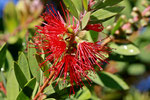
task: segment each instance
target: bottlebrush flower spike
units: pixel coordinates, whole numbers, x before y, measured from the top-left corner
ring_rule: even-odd
[[[66,77],[69,75],[67,75],[69,72],[70,77],[70,81],[71,85],[70,92],[70,94],[72,90],[74,94],[75,94],[73,86],[74,84],[74,82],[81,87],[83,86],[81,85],[85,85],[84,84],[82,80],[84,76],[86,80],[88,79],[90,80],[88,76],[87,77],[86,69],[82,68],[82,66],[86,66],[86,65],[79,61],[75,56],[75,55],[66,54],[62,59],[63,60],[61,60],[55,65],[53,65],[53,69],[50,69],[51,72],[51,70],[55,70],[55,72],[54,79],[58,78],[59,76],[59,78],[63,76],[64,76],[64,82],[66,81]]]
[[[80,61],[86,65],[87,65],[86,68],[88,70],[90,70],[95,71],[93,65],[97,65],[100,69],[101,71],[102,69],[101,65],[105,62],[107,63],[107,58],[103,55],[106,54],[110,53],[110,48],[106,46],[102,46],[99,44],[97,43],[99,42],[93,43],[88,42],[82,41],[84,42],[80,42],[78,45],[78,47],[77,51],[76,56]]]
[[[97,43],[81,42],[75,39],[78,38],[78,34],[80,21],[75,21],[75,17],[73,17],[73,20],[71,25],[69,14],[68,10],[67,12],[67,16],[65,16],[65,12],[63,9],[65,20],[63,18],[58,11],[56,12],[52,6],[52,10],[50,9],[49,8],[49,12],[45,12],[42,17],[45,21],[45,23],[43,23],[43,26],[36,26],[38,30],[33,38],[33,44],[37,50],[39,55],[45,54],[45,60],[40,65],[51,62],[53,64],[52,65],[48,71],[51,72],[49,73],[54,72],[54,79],[58,78],[58,80],[63,77],[65,83],[67,75],[70,79],[71,86],[70,91],[71,92],[72,90],[74,94],[75,93],[73,87],[74,83],[80,86],[80,87],[85,84],[81,81],[83,80],[81,79],[90,80],[88,76],[87,75],[89,70],[95,71],[93,65],[98,65],[101,70],[101,66],[103,62],[107,62],[105,56],[104,58],[103,53],[109,53],[109,50],[107,50],[107,46],[102,47],[102,46]],[[103,28],[102,24],[96,24],[92,25],[87,25],[86,29],[88,30],[92,30],[97,31],[99,32],[103,30]]]
[[[104,28],[102,24],[89,24],[84,28],[87,30],[92,30],[98,32],[102,32]]]
[[[52,62],[53,64],[50,68],[49,70],[50,74],[53,70],[55,72],[54,77],[54,79],[64,77],[64,82],[66,81],[66,77],[69,76],[70,78],[71,87],[70,89],[74,94],[73,84],[75,83],[81,87],[81,84],[84,85],[83,81],[82,83],[82,78],[84,78],[89,79],[86,72],[86,69],[85,69],[81,67],[86,66],[77,59],[76,59],[75,55],[76,51],[76,44],[75,37],[76,33],[78,30],[79,26],[79,22],[77,20],[75,23],[75,19],[73,16],[73,24],[71,25],[70,19],[68,11],[66,11],[68,16],[66,17],[65,15],[65,22],[64,20],[60,14],[58,11],[57,13],[54,9],[53,12],[49,8],[49,12],[45,12],[42,17],[45,21],[44,25],[42,26],[36,26],[37,28],[38,29],[33,38],[33,44],[37,50],[39,55],[45,54],[45,60],[38,66],[41,66],[46,63]]]

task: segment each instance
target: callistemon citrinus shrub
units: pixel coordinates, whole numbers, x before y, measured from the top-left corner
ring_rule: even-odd
[[[42,52],[38,52],[39,55],[45,54],[46,56],[44,62],[43,61],[40,65],[47,63],[52,63],[52,65],[48,71],[51,72],[49,73],[54,72],[53,78],[54,80],[57,78],[61,78],[63,77],[64,82],[66,81],[70,81],[71,85],[71,90],[74,93],[73,85],[75,84],[80,86],[84,85],[83,80],[84,79],[88,81],[91,79],[87,75],[89,71],[91,71],[95,72],[95,68],[92,66],[96,65],[101,71],[102,69],[101,64],[102,66],[105,61],[107,63],[106,57],[103,55],[110,53],[110,48],[104,45],[103,47],[100,42],[101,41],[98,41],[94,43],[89,42],[83,38],[79,37],[81,31],[83,31],[84,30],[80,30],[80,22],[82,19],[77,20],[74,16],[71,18],[68,11],[63,10],[64,14],[64,19],[63,18],[59,12],[60,11],[55,11],[53,8],[48,10],[48,12],[43,13],[42,18],[44,19],[43,26],[36,26],[38,30],[33,38],[33,40],[36,50]],[[86,30],[93,30],[99,32],[103,31],[103,27],[102,24],[90,24],[85,27]],[[66,80],[67,77],[69,77],[69,80]],[[68,14],[66,16],[65,13],[66,13]]]

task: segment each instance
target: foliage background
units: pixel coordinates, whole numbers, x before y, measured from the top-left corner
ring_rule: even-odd
[[[45,95],[41,98],[47,98],[44,100],[58,99],[88,100],[86,99],[96,100],[102,99],[103,100],[149,100],[150,96],[149,94],[150,86],[150,55],[150,32],[149,20],[146,20],[146,24],[142,21],[143,17],[141,20],[136,23],[132,24],[133,26],[123,31],[123,35],[119,36],[119,43],[112,41],[108,44],[112,48],[114,48],[112,53],[109,57],[110,60],[109,63],[104,65],[104,71],[91,75],[92,82],[91,85],[87,84],[83,89],[76,88],[76,94],[69,97],[69,85],[60,83],[55,87],[55,82],[44,90]],[[44,74],[42,70],[46,70],[49,65],[44,67],[45,69],[40,70],[38,66],[41,61],[42,63],[42,58],[37,55],[33,56],[37,50],[29,48],[27,52],[27,41],[34,35],[35,31],[35,25],[40,25],[43,20],[39,17],[44,10],[44,6],[47,4],[54,4],[56,9],[61,10],[57,1],[35,0],[26,0],[26,2],[23,0],[0,0],[0,57],[0,66],[1,70],[0,75],[0,100],[6,99],[7,100],[24,100],[29,100],[34,97],[41,84],[43,84]],[[126,23],[128,22],[128,19],[132,19],[135,16],[131,13],[134,12],[133,7],[136,6],[139,10],[141,12],[147,7],[149,6],[149,0],[118,0],[116,1],[121,2],[116,5],[125,7],[117,16],[113,17],[108,20],[103,22],[104,28],[105,26],[104,32],[109,36],[117,37],[116,32],[118,30]],[[89,41],[94,41],[93,38],[94,36],[90,34],[88,37]],[[100,33],[99,39],[106,36]],[[105,15],[104,18],[108,15],[108,17],[110,13],[102,13]],[[131,41],[123,43],[122,40]],[[137,28],[135,31],[134,26],[135,24]],[[81,0],[77,0],[73,2],[75,3]],[[120,17],[124,15],[127,17]],[[6,89],[7,95],[5,92]]]

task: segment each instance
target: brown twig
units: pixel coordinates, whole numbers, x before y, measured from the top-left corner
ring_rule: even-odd
[[[101,45],[102,46],[104,46],[113,40],[115,38],[112,36],[110,36],[104,40]]]
[[[43,85],[39,91],[33,99],[33,100],[37,100],[40,95],[47,86],[50,81],[52,78],[54,74],[54,70],[53,72],[50,73],[52,74],[50,74],[48,79],[45,81]]]

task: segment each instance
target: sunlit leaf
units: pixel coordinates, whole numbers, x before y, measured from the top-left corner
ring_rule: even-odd
[[[112,49],[113,47],[112,51],[119,54],[129,56],[138,55],[140,52],[138,48],[132,44],[121,44],[111,43],[110,46]]]
[[[32,93],[33,91],[35,86],[36,80],[35,78],[34,78],[30,80],[20,92],[16,100],[31,100]]]
[[[121,2],[122,1],[124,0],[113,0],[115,1],[109,0],[102,0],[104,1],[100,1],[96,2],[96,4],[91,8],[96,9],[98,9],[103,8],[107,6],[112,6]]]
[[[116,23],[116,24],[111,31],[112,36],[122,25],[124,21],[124,19],[123,18],[119,18]]]
[[[108,18],[110,18],[114,16],[123,10],[124,7],[118,6],[114,6],[116,7],[110,7],[102,9],[100,9],[91,14],[91,21],[104,20]]]
[[[96,42],[98,38],[98,32],[90,30],[91,31],[86,31],[85,36],[85,38],[83,39],[85,39],[89,42]]]
[[[135,63],[137,64],[132,64],[129,66],[128,67],[127,71],[129,75],[142,75],[146,70],[144,65],[142,64]]]
[[[129,18],[131,17],[132,5],[129,0],[124,0],[117,5],[121,6],[125,6],[124,10],[119,14],[127,15],[125,16]],[[137,1],[136,0],[136,2],[137,2]]]
[[[20,54],[18,61],[18,65],[19,65],[21,70],[25,76],[28,81],[30,78],[31,78],[29,69],[29,65],[26,57],[24,53],[23,52],[21,53]]]
[[[64,3],[69,10],[72,15],[74,15],[78,20],[79,16],[76,8],[71,0],[63,0]]]
[[[124,90],[125,90],[129,89],[128,85],[120,78],[115,75],[114,75],[110,73],[106,72],[102,71],[104,72],[100,72],[100,77],[102,81],[105,86],[113,89]]]
[[[12,67],[13,69],[13,62],[14,64],[13,58],[10,52],[7,50],[6,53],[6,57],[4,67],[4,71],[9,71]]]
[[[80,14],[80,13],[82,10],[82,0],[72,0],[73,4],[74,4],[78,11],[79,16]]]
[[[40,69],[37,61],[35,56],[36,52],[36,50],[33,45],[31,45],[33,46],[29,45],[28,52],[28,57],[29,65],[31,72],[34,77],[36,77],[36,79],[39,83],[40,79]],[[31,41],[30,40],[30,42],[31,42]]]
[[[19,65],[18,65],[15,61],[14,66],[15,75],[16,77],[20,87],[23,88],[24,86],[27,82],[27,80],[25,76],[21,70]],[[23,66],[22,65],[22,67],[23,67]]]
[[[6,53],[7,47],[6,42],[0,49],[0,68],[1,68],[4,62],[6,57]]]
[[[19,38],[18,35],[13,36],[9,37],[8,41],[6,41],[10,44],[13,44],[17,42]]]
[[[83,2],[83,6],[85,10],[88,10],[88,0],[82,0]]]
[[[78,100],[87,100],[91,98],[91,93],[87,87],[84,87],[77,92],[75,97],[74,98]]]
[[[48,68],[47,64],[42,64],[41,67],[40,67],[46,77],[50,76],[49,75],[49,66]],[[44,62],[43,58],[39,55],[35,55],[37,60],[39,64],[39,65]]]
[[[14,6],[13,2],[9,2],[5,7],[4,12],[4,23],[6,32],[12,33],[13,31],[14,33],[14,31],[18,25],[18,21],[17,16],[15,5]]]
[[[91,12],[87,12],[83,18],[81,22],[82,24],[82,28],[83,30],[86,26],[89,20]]]
[[[7,80],[7,89],[6,87],[7,91],[7,100],[16,100],[17,96],[19,92],[19,85],[15,76],[14,69],[11,69],[8,75]]]
[[[138,55],[141,61],[149,63],[150,62],[150,58],[149,54],[150,56],[150,52],[149,48],[142,48],[141,51],[142,52]]]
[[[95,83],[103,87],[104,87],[104,85],[100,78],[99,79],[99,75],[95,72],[96,73],[92,72],[88,74],[88,77]]]

